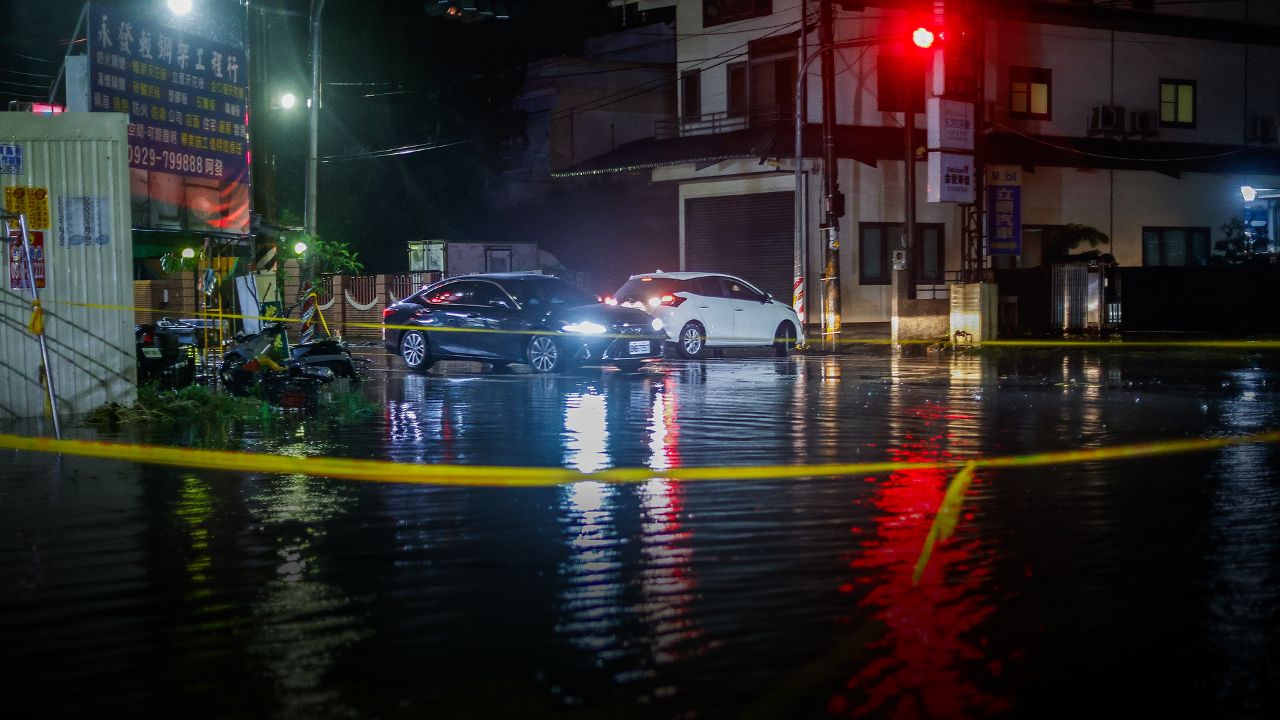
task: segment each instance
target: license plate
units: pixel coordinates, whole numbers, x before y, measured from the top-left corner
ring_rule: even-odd
[[[162,357],[162,352],[160,348],[143,347],[142,352],[145,357],[153,359]]]
[[[651,349],[650,341],[631,341],[629,344],[629,354],[633,355],[640,354],[649,354]]]

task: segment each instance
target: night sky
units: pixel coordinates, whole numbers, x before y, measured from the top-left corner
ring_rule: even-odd
[[[565,228],[554,225],[565,213],[552,207],[523,208],[521,214],[495,214],[484,207],[483,192],[499,181],[505,160],[504,143],[523,134],[525,117],[511,108],[531,59],[580,54],[583,38],[621,28],[619,16],[604,0],[512,0],[512,19],[466,22],[427,14],[422,0],[327,0],[323,15],[324,108],[321,117],[320,156],[342,156],[319,166],[319,227],[322,237],[349,241],[371,272],[405,270],[404,243],[415,239],[484,240],[538,240],[546,248],[594,262],[585,237],[565,239]],[[250,4],[254,110],[255,211],[271,222],[301,225],[308,119],[301,103],[290,111],[271,107],[285,90],[305,99],[310,89],[308,0],[271,0]],[[0,100],[43,98],[66,50],[82,5],[76,2],[33,3],[6,0],[0,21]],[[246,11],[240,0],[195,0],[195,22],[205,24],[208,36],[241,36]],[[138,15],[170,13],[163,0],[118,0],[107,4]],[[451,144],[447,147],[388,157],[377,157],[379,151],[418,145]],[[608,222],[604,217],[584,217],[575,226]],[[547,220],[534,231],[521,217]]]

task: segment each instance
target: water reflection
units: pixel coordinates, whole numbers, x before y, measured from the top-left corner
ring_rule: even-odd
[[[1280,631],[1275,624],[1276,609],[1280,607],[1280,538],[1276,531],[1280,508],[1280,496],[1273,475],[1258,471],[1275,463],[1275,445],[1249,445],[1225,448],[1219,452],[1214,476],[1220,479],[1213,491],[1210,516],[1211,550],[1204,566],[1210,598],[1206,623],[1215,641],[1213,651],[1219,664],[1213,684],[1225,698],[1230,698],[1232,714],[1240,716],[1265,714],[1265,705],[1258,696],[1255,678],[1266,675],[1268,667],[1274,667],[1276,647],[1280,647]],[[1254,433],[1277,427],[1279,420],[1276,403],[1265,401],[1267,374],[1255,367],[1232,372],[1225,384],[1235,391],[1218,403],[1217,410],[1230,434]]]
[[[122,710],[142,717],[517,716],[579,711],[583,716],[731,717],[776,697],[781,717],[814,717],[825,707],[842,715],[881,717],[1055,715],[1065,698],[1104,707],[1098,680],[1150,702],[1130,670],[1191,698],[1211,716],[1274,716],[1280,545],[1277,448],[1252,445],[1192,456],[979,474],[954,537],[938,546],[920,586],[910,584],[914,565],[951,473],[916,470],[866,478],[787,482],[675,483],[664,477],[678,467],[893,459],[913,461],[1022,453],[1100,443],[1252,432],[1280,422],[1275,368],[1231,361],[1177,363],[1160,354],[1048,353],[901,357],[870,351],[858,357],[756,358],[684,363],[637,375],[595,371],[552,377],[455,373],[394,377],[385,387],[387,413],[367,426],[248,438],[244,445],[304,458],[318,453],[386,457],[407,462],[650,468],[652,479],[631,486],[584,482],[562,487],[512,490],[384,485],[249,473],[182,471],[70,459],[62,485],[48,483],[50,457],[11,453],[0,505],[0,578],[9,604],[0,616],[0,670],[26,690],[36,717]],[[862,628],[884,629],[867,645]]]
[[[566,435],[564,443],[565,451],[564,466],[587,474],[609,466],[608,439],[608,425],[606,421],[606,399],[595,387],[584,393],[570,393],[566,395],[565,404],[564,426]]]
[[[876,511],[871,528],[852,527],[855,536],[863,537],[859,553],[850,563],[854,581],[840,587],[847,594],[861,587],[859,609],[884,627],[884,634],[870,645],[876,659],[859,668],[846,682],[847,691],[831,697],[828,709],[857,717],[972,717],[1010,710],[1007,700],[984,689],[1004,659],[988,657],[983,625],[996,608],[988,586],[990,549],[965,525],[973,520],[972,508],[963,515],[956,535],[936,547],[918,585],[914,583],[915,565],[953,472],[940,469],[912,469],[875,479],[870,504]],[[982,369],[971,360],[962,359],[950,362],[952,382],[944,402],[917,402],[912,385],[896,382],[889,391],[890,443],[887,456],[894,461],[916,463],[947,461],[973,453],[976,448],[965,448],[981,428],[981,421],[970,412],[974,378]],[[981,474],[973,482],[980,487]]]
[[[250,665],[273,682],[276,699],[285,717],[355,717],[357,710],[344,704],[342,691],[327,684],[327,678],[344,650],[373,635],[367,615],[348,593],[326,581],[319,574],[328,525],[353,511],[357,489],[348,484],[295,475],[265,482],[248,495],[248,513],[260,526],[274,556],[273,577],[262,587],[250,609],[254,631],[246,643]]]
[[[691,611],[691,603],[696,598],[697,582],[693,567],[693,533],[683,525],[682,518],[684,489],[679,483],[663,480],[652,480],[640,487],[641,515],[640,603],[637,610],[647,630],[646,637],[653,662],[658,665],[666,665],[700,653],[706,649],[700,641],[703,633],[698,621]]]
[[[621,581],[620,540],[613,522],[613,495],[619,491],[617,487],[594,481],[581,481],[562,488],[564,535],[570,553],[558,572],[564,582],[556,631],[565,634],[574,646],[590,651],[602,662],[618,652],[619,641],[617,631],[622,610],[617,601],[622,588]]]

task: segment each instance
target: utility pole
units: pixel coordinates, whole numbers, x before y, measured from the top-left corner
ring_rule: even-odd
[[[821,87],[823,139],[823,191],[824,201],[822,299],[822,332],[824,349],[833,351],[838,348],[841,328],[841,308],[838,234],[839,230],[839,218],[843,213],[843,199],[838,186],[838,168],[835,150],[834,134],[836,122],[835,102],[834,37],[831,0],[819,0],[819,39],[821,59]]]
[[[311,24],[311,56],[312,84],[309,113],[309,143],[305,195],[304,222],[305,232],[311,235],[316,234],[317,228],[316,214],[318,151],[318,127],[322,93],[321,72],[321,18],[325,0],[313,0],[310,14]]]

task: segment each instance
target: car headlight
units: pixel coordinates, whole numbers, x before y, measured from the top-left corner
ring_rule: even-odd
[[[651,323],[651,326],[654,331],[660,331],[664,329],[664,324],[662,320],[657,318],[654,318]]]
[[[583,322],[569,323],[562,328],[564,332],[581,334],[596,335],[605,333],[607,328],[597,323],[589,321],[581,321]]]

